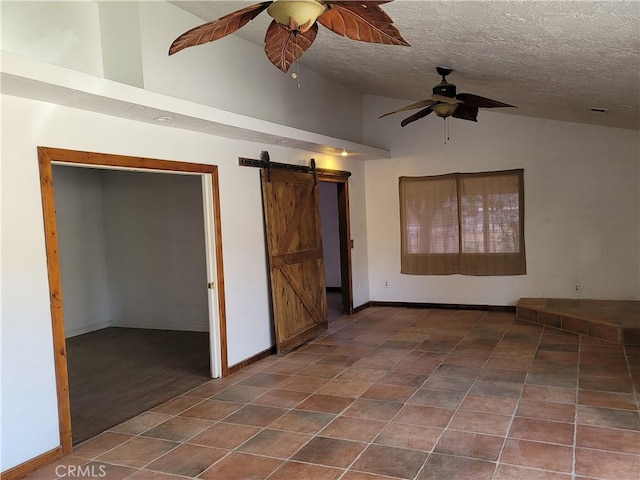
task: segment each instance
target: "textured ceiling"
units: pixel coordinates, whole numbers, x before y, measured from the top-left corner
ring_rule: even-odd
[[[457,85],[459,93],[472,93],[515,105],[520,108],[500,110],[505,113],[640,130],[640,2],[606,1],[441,1],[397,0],[383,6],[411,47],[378,45],[347,40],[322,27],[314,44],[301,58],[300,63],[337,82],[363,93],[416,101],[427,98],[440,79],[434,66],[447,66],[455,70],[447,79]],[[177,1],[172,3],[204,20],[209,21],[256,2],[220,1]],[[271,19],[265,12],[235,34],[262,46],[266,29]],[[608,108],[608,113],[592,113],[590,107]]]

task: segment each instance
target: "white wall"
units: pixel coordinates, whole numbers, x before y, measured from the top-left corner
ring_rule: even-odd
[[[130,172],[104,170],[103,175],[103,197],[111,319],[111,326],[194,331],[208,331],[207,282],[201,176]]]
[[[57,225],[66,337],[71,337],[110,326],[110,316],[108,278],[103,209],[102,180],[101,170],[54,165],[53,170]]]
[[[142,88],[144,85],[142,67],[142,54],[141,49],[139,11],[137,3],[128,1],[104,1],[98,3],[99,10],[100,30],[104,77],[112,80]]]
[[[168,50],[173,40],[186,31],[205,22],[201,19],[167,2],[159,1],[127,2],[61,1],[54,0],[43,2],[0,2],[2,10],[2,49],[11,52],[133,85],[157,92],[280,124],[357,142],[362,141],[362,95],[302,66],[299,71],[300,89],[290,75],[281,72],[268,61],[262,47],[232,35],[208,44],[190,48],[169,57]]]
[[[116,171],[53,165],[66,338],[111,326],[194,331],[209,331],[208,314],[201,176]]]
[[[237,157],[257,158],[262,150],[269,150],[273,161],[307,164],[313,155],[319,167],[350,170],[351,233],[355,243],[352,256],[355,307],[369,301],[363,162],[356,159],[340,159],[302,151],[231,140],[158,125],[145,124],[94,113],[3,95],[2,100],[2,266],[2,412],[0,472],[54,449],[59,443],[51,322],[36,146],[45,146],[219,165],[226,304],[228,360],[231,366],[269,348],[273,345],[263,227],[262,202],[258,169],[238,167]],[[301,69],[302,90],[267,61],[262,48],[234,37],[206,46],[190,49],[169,59],[165,53],[175,37],[201,21],[167,3],[145,2],[139,5],[141,45],[145,88],[255,117],[359,142],[362,136],[362,96],[310,71]],[[103,41],[110,42],[100,34],[100,10],[96,2],[2,2],[2,49],[97,76],[103,76]]]
[[[268,150],[273,161],[292,163],[308,162],[314,156],[319,167],[352,171],[350,186],[351,231],[355,244],[352,259],[355,307],[368,301],[364,171],[363,161],[323,156],[301,151],[227,139],[163,126],[137,122],[40,102],[4,95],[1,99],[4,119],[11,118],[11,122],[2,121],[2,243],[2,454],[0,472],[58,446],[57,406],[53,365],[51,322],[36,146],[43,146],[219,165],[221,221],[225,284],[228,355],[229,364],[233,365],[271,347],[273,343],[270,314],[259,169],[238,166],[238,157],[257,158],[262,150]]]
[[[92,1],[81,0],[60,2],[44,1],[0,1],[1,35],[1,46],[3,50],[98,76],[102,76],[103,70],[101,47],[100,22],[98,4]]]
[[[398,107],[400,101],[376,97],[365,97],[365,140],[374,139],[383,147],[391,150],[392,159],[367,162],[365,168],[369,280],[372,300],[475,304],[514,305],[520,297],[547,297],[640,300],[640,201],[639,196],[640,144],[639,132],[530,118],[481,111],[478,124],[452,119],[450,141],[444,144],[442,119],[429,117],[403,128],[399,125],[402,115],[376,119],[380,114]],[[400,275],[400,242],[398,177],[508,169],[524,168],[525,192],[525,233],[528,275],[507,277],[437,276]],[[580,292],[575,291],[575,284],[580,284]]]
[[[262,47],[233,35],[204,45],[188,48],[169,57],[167,52],[173,40],[186,31],[205,22],[201,19],[165,2],[143,2],[139,4],[145,89],[154,91],[212,106],[228,111],[293,127],[357,142],[362,141],[362,95],[303,67],[299,70],[300,90],[290,75],[284,74],[270,63]]]
[[[340,239],[339,230],[338,204],[337,197],[337,184],[330,182],[318,182],[319,192],[321,220],[325,274],[325,282],[327,287],[342,287],[341,276]]]

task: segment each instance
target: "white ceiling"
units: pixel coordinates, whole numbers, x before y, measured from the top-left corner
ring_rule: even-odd
[[[455,69],[447,80],[457,85],[459,93],[472,93],[515,105],[519,109],[500,109],[505,113],[640,130],[640,1],[445,1],[397,0],[383,6],[411,47],[379,45],[353,41],[339,36],[321,26],[316,41],[300,60],[301,64],[359,92],[413,101],[427,98],[440,79],[434,66],[445,66]],[[176,1],[171,3],[208,21],[257,2],[251,1]],[[264,11],[236,34],[261,46],[271,18]],[[607,108],[607,113],[592,113],[590,107]],[[405,117],[398,113],[398,122]]]

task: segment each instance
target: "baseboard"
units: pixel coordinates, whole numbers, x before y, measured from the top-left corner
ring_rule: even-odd
[[[102,323],[80,328],[65,331],[65,338],[70,338],[92,332],[104,329],[112,326],[110,322],[102,322]]]
[[[327,286],[326,289],[327,292],[342,292],[342,287],[331,287]]]
[[[18,480],[57,460],[63,456],[61,446],[54,449],[16,466],[0,473],[0,478],[3,480]]]
[[[437,303],[399,302],[382,301],[369,301],[353,309],[353,315],[370,307],[387,306],[391,307],[412,308],[439,309],[474,310],[480,310],[516,313],[516,306],[484,305],[455,304]],[[274,346],[242,361],[228,368],[228,374],[230,375],[277,352]]]
[[[232,366],[228,367],[228,376],[246,367],[263,359],[276,353],[277,351],[275,345],[269,349],[263,351],[236,364]]]
[[[481,310],[502,312],[515,313],[516,311],[516,306],[490,305],[462,304],[434,303],[410,302],[380,301],[370,301],[369,304],[373,307],[390,307],[411,308],[434,309],[476,310]]]
[[[372,302],[367,302],[357,307],[354,307],[352,313],[353,314],[357,313],[370,307]]]
[[[136,329],[157,330],[179,331],[200,332],[209,332],[209,325],[182,325],[178,324],[162,325],[151,325],[139,323],[128,323],[124,324],[112,322],[110,326],[120,328],[131,328]]]

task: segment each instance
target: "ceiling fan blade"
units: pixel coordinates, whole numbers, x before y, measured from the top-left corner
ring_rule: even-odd
[[[435,102],[431,99],[427,99],[403,107],[394,111],[383,114],[378,118],[382,118],[387,116],[393,114],[400,112],[414,109],[433,105]]]
[[[431,107],[428,107],[408,117],[401,122],[401,126],[403,127],[417,120],[425,117],[431,113],[433,111]]]
[[[460,104],[456,109],[452,115],[452,117],[472,121],[477,122],[478,108],[464,104]]]
[[[435,102],[439,102],[446,103],[452,105],[460,104],[465,102],[461,100],[456,98],[449,97],[437,94],[432,94],[431,99]]]
[[[317,21],[330,30],[337,34],[355,40],[372,43],[379,43],[391,45],[399,45],[410,46],[393,24],[393,20],[378,6],[388,1],[326,1],[327,10],[318,17]]]
[[[255,4],[194,28],[184,33],[173,42],[169,50],[169,56],[185,48],[210,42],[219,39],[236,31],[245,25],[269,6],[273,1],[267,1],[261,3]]]
[[[472,94],[462,93],[455,96],[455,97],[463,101],[466,105],[474,107],[483,108],[487,108],[510,107],[517,108],[515,106],[494,100]]]
[[[270,61],[278,68],[286,73],[294,61],[301,57],[304,52],[309,48],[315,39],[318,31],[317,23],[313,25],[305,32],[294,32],[291,28],[282,25],[273,20],[266,33],[265,40],[265,52]]]

